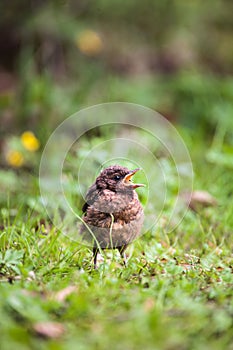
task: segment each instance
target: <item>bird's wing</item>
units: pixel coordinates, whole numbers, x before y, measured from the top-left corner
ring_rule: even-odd
[[[88,190],[85,198],[85,202],[82,208],[82,211],[85,213],[90,205],[94,203],[95,200],[98,196],[98,192],[96,184],[94,183]]]

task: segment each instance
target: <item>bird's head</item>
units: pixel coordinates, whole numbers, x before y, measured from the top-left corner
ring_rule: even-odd
[[[96,180],[97,187],[101,189],[108,189],[115,192],[122,192],[131,191],[139,187],[141,187],[146,186],[143,184],[136,184],[132,182],[132,178],[135,173],[141,169],[139,168],[133,170],[129,170],[128,168],[118,165],[112,165],[114,166],[110,166],[102,171]]]

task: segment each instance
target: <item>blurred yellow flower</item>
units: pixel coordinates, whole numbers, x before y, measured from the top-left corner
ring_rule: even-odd
[[[8,164],[14,167],[21,167],[24,163],[24,158],[21,152],[17,151],[9,151],[6,155],[6,160]]]
[[[103,44],[102,40],[100,36],[97,32],[90,30],[85,30],[78,34],[76,38],[76,42],[77,46],[81,52],[89,56],[93,56],[97,55],[101,52],[103,48]]]
[[[21,136],[21,141],[26,150],[33,152],[36,151],[40,147],[40,143],[38,139],[35,137],[34,133],[30,131],[25,131]]]

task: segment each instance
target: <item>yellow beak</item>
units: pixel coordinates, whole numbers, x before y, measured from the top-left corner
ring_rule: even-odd
[[[135,184],[131,182],[131,179],[134,174],[140,170],[142,169],[139,168],[137,168],[131,171],[124,177],[123,182],[126,184],[124,185],[130,186],[134,188],[140,187],[144,187],[146,185],[142,184]]]

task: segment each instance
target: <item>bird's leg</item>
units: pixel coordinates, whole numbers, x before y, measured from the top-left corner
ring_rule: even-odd
[[[119,252],[123,261],[124,266],[127,266],[127,261],[125,251],[127,247],[127,245],[123,245],[125,246],[118,247]]]
[[[94,265],[94,269],[97,269],[97,257],[99,250],[98,248],[94,247],[93,250],[93,255]]]

